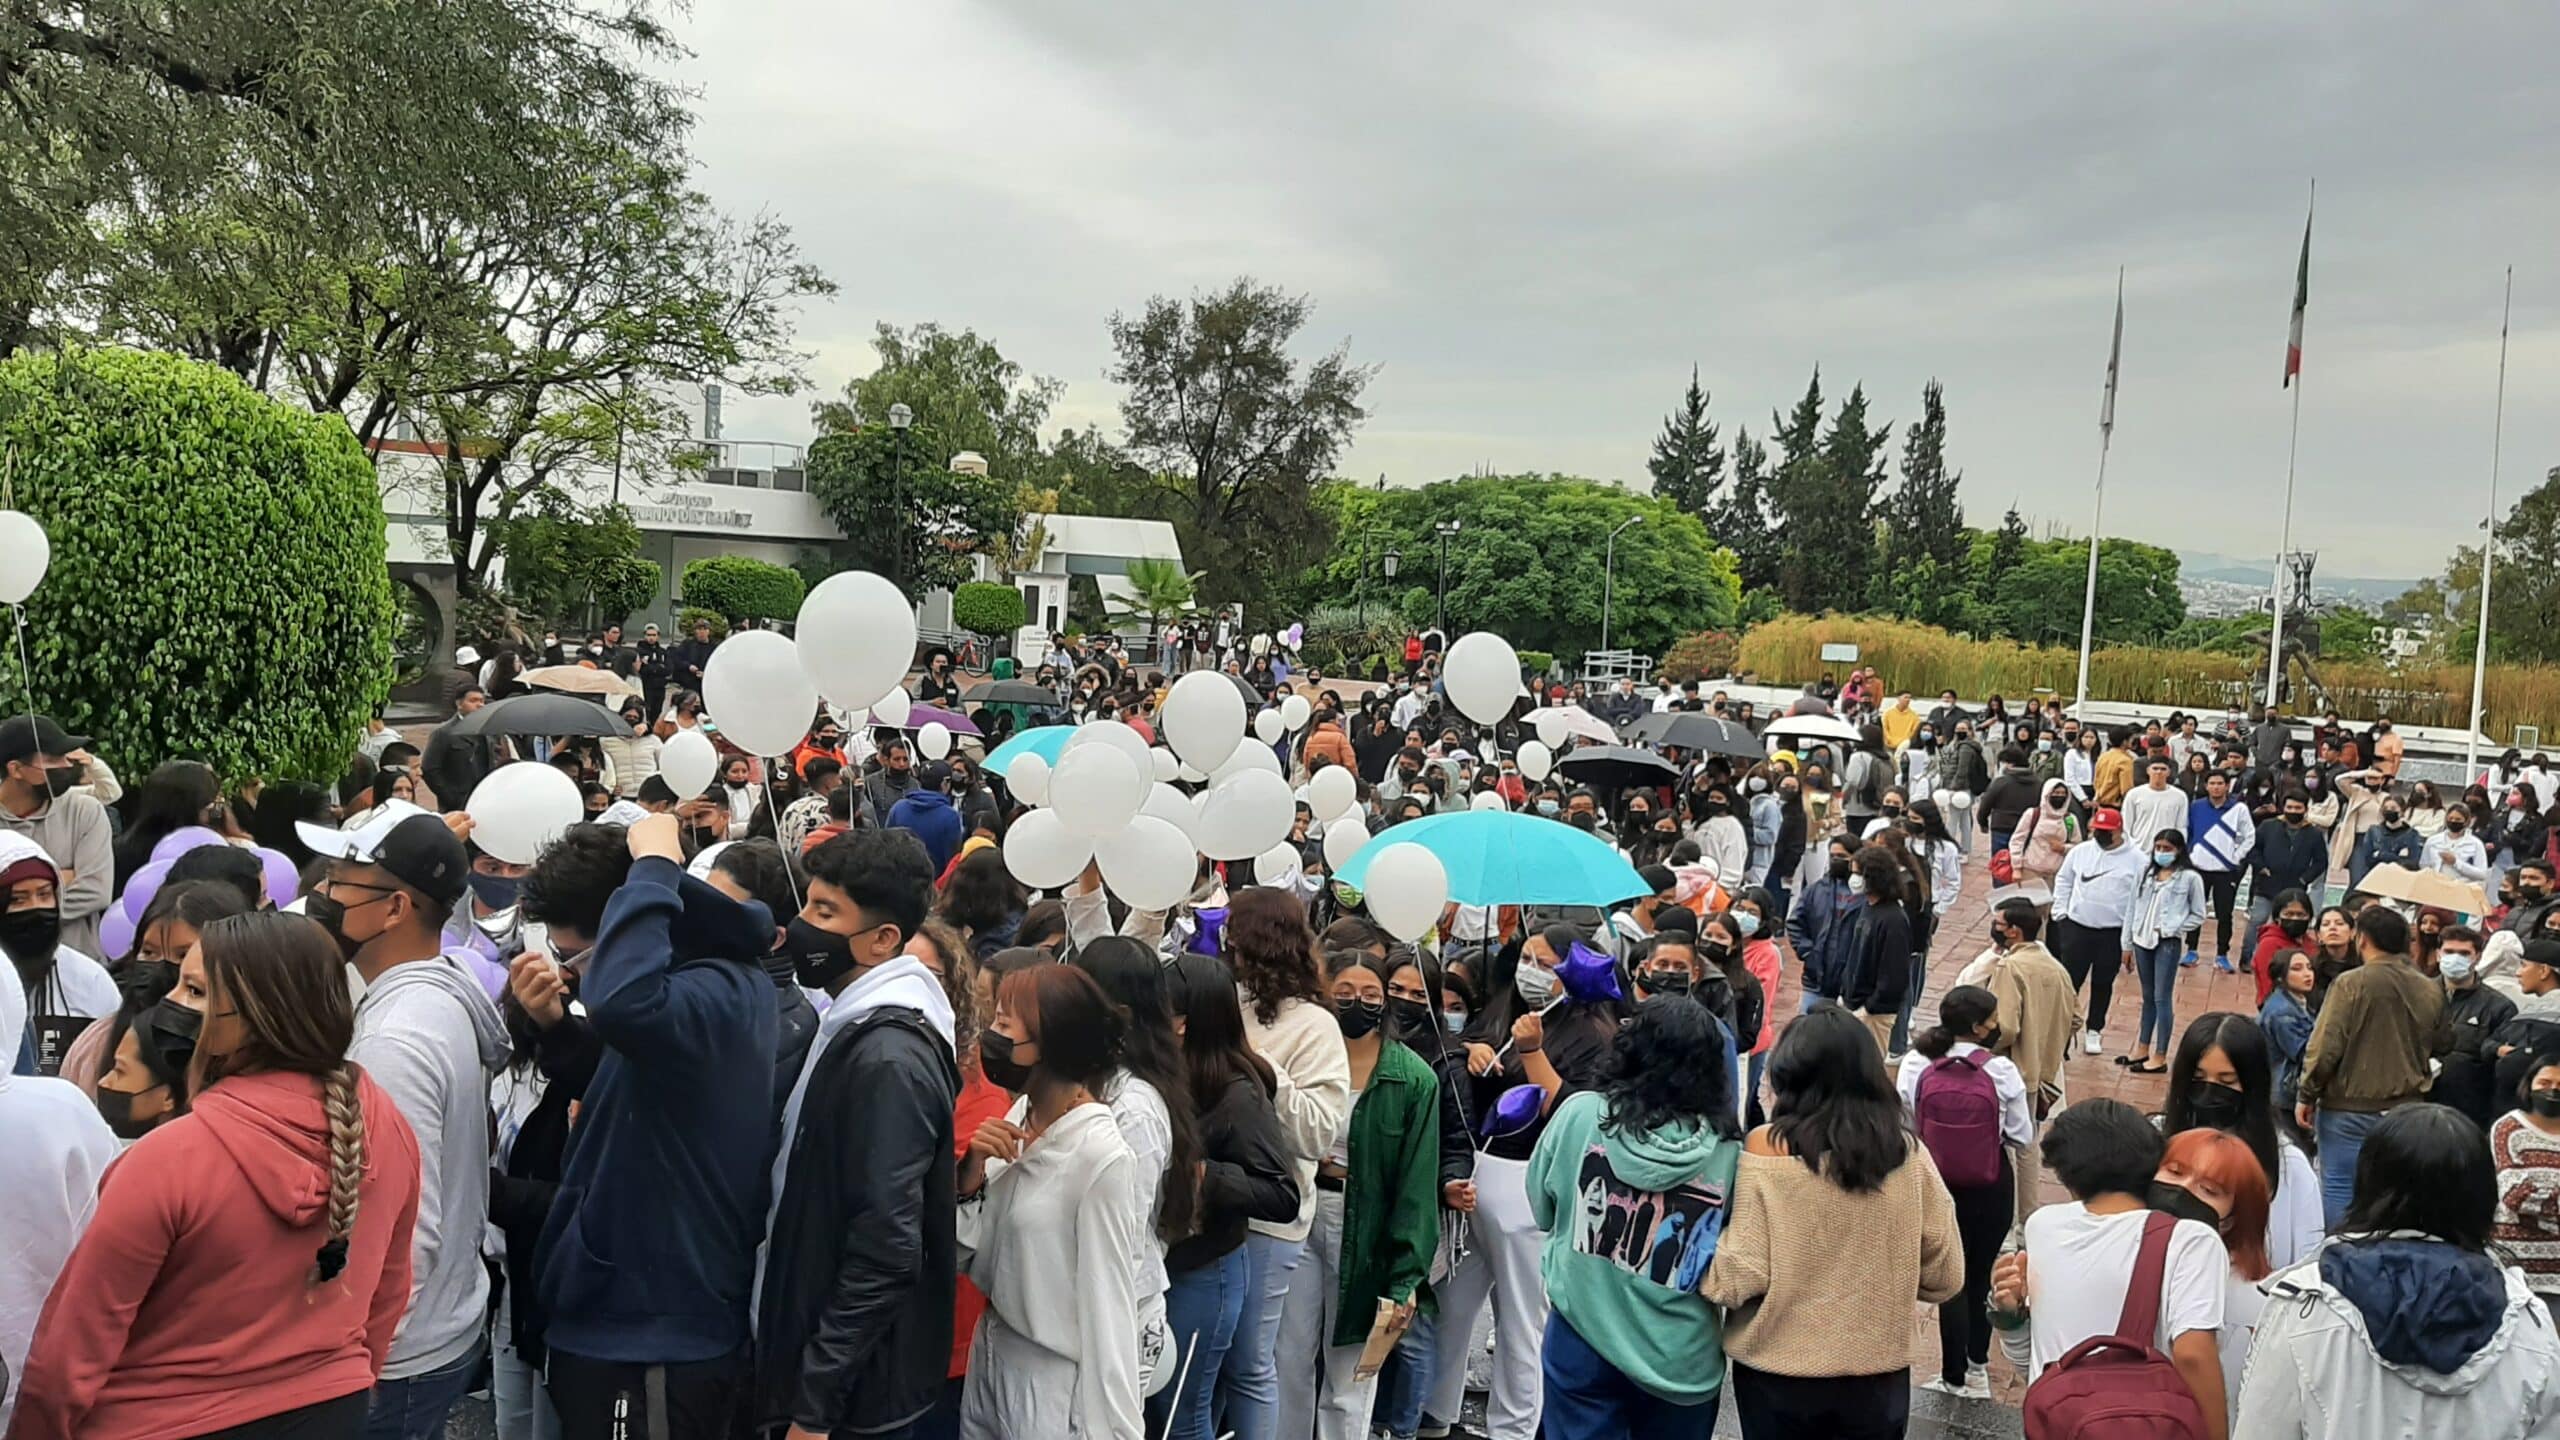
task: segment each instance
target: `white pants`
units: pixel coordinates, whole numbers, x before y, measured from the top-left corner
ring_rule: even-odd
[[[1531,1219],[1526,1188],[1527,1163],[1479,1154],[1476,1160],[1477,1207],[1470,1218],[1471,1248],[1467,1257],[1436,1291],[1440,1302],[1433,1387],[1426,1408],[1436,1418],[1454,1421],[1460,1415],[1474,1318],[1491,1294],[1495,1319],[1495,1371],[1488,1404],[1488,1440],[1533,1440],[1538,1430],[1543,1334],[1549,1307],[1538,1262],[1544,1238]]]
[[[1277,1435],[1286,1440],[1362,1440],[1367,1434],[1377,1377],[1355,1378],[1362,1345],[1336,1346],[1329,1343],[1339,1314],[1344,1194],[1319,1190],[1307,1247],[1285,1297],[1275,1355],[1279,1387]]]
[[[502,1294],[492,1325],[492,1372],[491,1385],[495,1428],[500,1440],[560,1440],[560,1423],[543,1382],[542,1370],[524,1360],[512,1342],[511,1315],[512,1290]]]

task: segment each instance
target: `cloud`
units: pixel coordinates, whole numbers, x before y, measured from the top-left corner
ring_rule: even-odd
[[[1342,342],[1382,368],[1345,473],[1414,484],[1488,464],[1639,482],[1650,437],[1696,362],[1724,425],[1762,430],[1818,363],[1832,392],[1862,381],[1883,417],[1909,418],[1927,379],[1945,382],[1965,501],[1980,524],[2013,502],[2042,522],[2086,525],[2098,395],[2117,266],[2126,268],[2126,358],[2106,528],[2150,540],[2241,554],[2274,549],[2291,398],[2276,384],[2308,177],[2320,176],[2295,538],[2334,573],[2423,574],[2472,529],[2486,490],[2500,271],[2523,264],[2509,380],[2504,493],[2516,495],[2560,459],[2560,183],[2560,97],[2541,61],[2560,41],[2560,11],[2458,3],[2407,11],[2310,5],[2020,7],[2013,4],[1543,7],[1183,4],[840,6],[805,0],[719,0],[691,17],[702,182],[725,206],[778,211],[844,290],[804,328],[826,386],[863,371],[872,320],[970,325],[1069,387],[1066,414],[1109,420],[1107,314],[1247,273],[1315,297],[1307,353]],[[805,434],[804,399],[733,402],[732,433]]]

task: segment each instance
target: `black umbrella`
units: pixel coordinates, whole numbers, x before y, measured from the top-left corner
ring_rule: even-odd
[[[1677,781],[1679,772],[1675,766],[1654,752],[1619,746],[1591,746],[1574,749],[1555,763],[1555,771],[1579,783],[1606,789],[1649,787]]]
[[[1018,704],[1056,708],[1060,702],[1055,689],[1018,679],[986,682],[972,688],[961,697],[965,704]]]
[[[1758,760],[1767,752],[1761,739],[1739,723],[1696,712],[1654,712],[1639,719],[1632,728],[1633,736],[1659,747],[1672,747]]]
[[[457,722],[452,733],[458,736],[580,736],[613,737],[629,733],[618,713],[584,697],[538,692],[515,696],[483,705],[479,710]]]
[[[1256,688],[1252,682],[1240,675],[1219,671],[1223,677],[1236,685],[1244,698],[1249,709],[1258,709],[1270,703],[1268,695]]]

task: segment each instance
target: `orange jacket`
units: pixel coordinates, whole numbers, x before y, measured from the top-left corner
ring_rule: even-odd
[[[1315,726],[1302,746],[1301,761],[1309,771],[1315,768],[1314,762],[1321,757],[1356,773],[1357,763],[1354,750],[1338,723],[1328,720]]]

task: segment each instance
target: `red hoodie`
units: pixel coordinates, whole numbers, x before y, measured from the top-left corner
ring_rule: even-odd
[[[346,1266],[333,1281],[315,1282],[315,1255],[326,1237],[327,1128],[318,1080],[302,1074],[264,1073],[226,1078],[195,1100],[192,1113],[155,1129],[108,1169],[93,1217],[48,1297],[32,1340],[8,1440],[95,1440],[205,1434],[372,1388],[408,1301],[421,1161],[413,1134],[385,1093],[360,1075],[360,1102],[367,1132],[366,1161]]]

